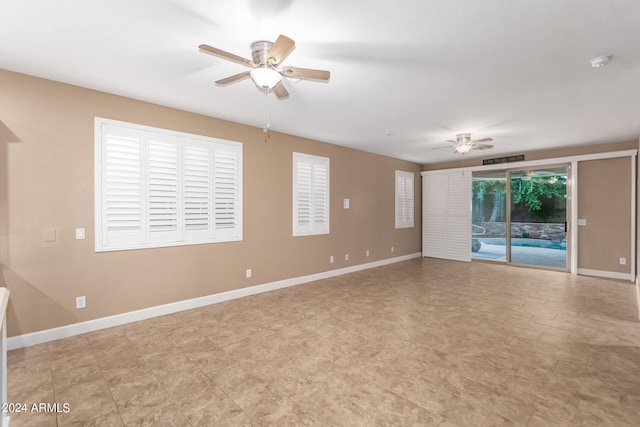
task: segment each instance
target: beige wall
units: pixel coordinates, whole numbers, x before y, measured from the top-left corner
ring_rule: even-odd
[[[315,141],[273,132],[268,142],[259,129],[108,94],[0,70],[0,245],[1,279],[11,291],[8,319],[9,337],[144,308],[236,289],[419,252],[421,247],[420,203],[416,203],[416,226],[411,229],[396,230],[394,226],[394,181],[396,169],[415,172],[415,200],[420,200],[420,165]],[[94,116],[102,117],[243,142],[244,168],[244,240],[239,242],[99,253],[94,253],[93,126]],[[292,151],[330,157],[331,163],[331,234],[292,238]],[[87,296],[87,309],[75,310],[75,296]],[[75,227],[86,227],[87,240],[75,240]],[[45,242],[42,233],[55,228],[56,242]],[[350,198],[350,210],[342,209],[343,198]],[[245,278],[246,268],[252,268],[253,278]],[[329,264],[329,255],[335,256],[336,263]]]
[[[586,220],[586,226],[578,226],[578,268],[630,274],[631,270],[631,246],[632,242],[631,227],[631,179],[632,173],[631,158],[620,158],[606,159],[578,162],[578,218]],[[625,266],[619,263],[621,256],[627,260]]]

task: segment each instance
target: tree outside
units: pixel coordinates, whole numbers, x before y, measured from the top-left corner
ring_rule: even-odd
[[[541,223],[550,222],[564,222],[566,207],[566,190],[567,182],[566,175],[557,175],[551,174],[538,176],[534,175],[525,175],[512,177],[511,184],[512,214],[512,221],[519,222]],[[473,180],[472,186],[473,194],[473,223],[478,224],[484,222],[506,222],[505,202],[506,198],[506,179],[492,178],[479,178]]]

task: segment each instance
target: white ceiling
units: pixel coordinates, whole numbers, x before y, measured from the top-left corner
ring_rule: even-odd
[[[197,46],[204,43],[250,59],[250,43],[259,40],[274,41],[280,33],[296,40],[296,48],[283,64],[331,70],[331,82],[285,81],[290,97],[280,102],[270,94],[269,105],[271,129],[421,163],[433,163],[458,159],[451,148],[432,150],[461,132],[471,132],[475,138],[493,137],[495,146],[491,151],[472,151],[467,157],[490,157],[538,149],[609,142],[637,140],[640,126],[640,0],[384,0],[57,0],[0,0],[0,68],[78,85],[260,127],[265,123],[265,96],[248,80],[225,87],[216,87],[213,81],[247,70],[241,65],[199,52]],[[590,67],[591,58],[606,54],[616,55],[612,64],[598,69]]]

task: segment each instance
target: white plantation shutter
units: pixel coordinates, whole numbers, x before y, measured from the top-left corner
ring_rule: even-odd
[[[212,182],[212,173],[211,169],[212,157],[211,151],[208,147],[191,144],[185,146],[184,151],[183,174],[184,202],[183,207],[186,240],[190,240],[205,239],[210,237],[210,232],[212,212],[212,205],[213,201],[211,188]]]
[[[142,184],[142,136],[139,131],[131,130],[124,130],[119,132],[111,126],[105,126],[103,134],[104,144],[100,152],[103,159],[103,165],[101,179],[103,183],[101,190],[103,201],[100,208],[104,220],[100,225],[102,239],[99,243],[103,245],[112,244],[139,244],[143,239],[144,220],[142,210],[143,197]]]
[[[238,227],[239,215],[238,209],[240,202],[238,188],[239,175],[238,170],[238,152],[231,147],[225,147],[225,149],[220,148],[216,150],[214,162],[214,221],[216,233],[222,235],[233,234]]]
[[[315,161],[313,165],[313,218],[314,226],[319,230],[326,229],[328,233],[328,172],[327,162],[321,161]]]
[[[447,191],[447,184],[448,178],[446,174],[433,174],[429,175],[423,174],[423,219],[422,223],[423,235],[423,256],[427,257],[444,258],[443,253],[446,247],[446,236],[448,200]]]
[[[178,219],[179,164],[178,141],[168,139],[156,134],[150,134],[147,146],[147,186],[148,192],[147,203],[149,238],[149,242],[169,242],[178,240],[179,217]]]
[[[296,181],[294,192],[294,206],[296,219],[293,223],[298,225],[298,227],[306,227],[310,228],[312,223],[313,214],[312,210],[313,206],[312,202],[313,200],[312,193],[313,189],[312,176],[312,162],[307,162],[303,159],[296,162],[295,167],[297,168],[294,174],[294,178]]]
[[[463,261],[471,261],[471,173],[434,171],[435,172],[423,172],[423,256]]]
[[[299,153],[293,153],[293,235],[297,236],[321,234],[329,234],[329,158],[315,156]]]
[[[242,144],[109,120],[96,118],[96,251],[102,251],[242,240]]]
[[[396,170],[395,177],[396,182],[395,203],[395,228],[409,228],[414,227],[414,173]]]
[[[448,199],[447,208],[448,212],[446,252],[448,258],[463,261],[471,261],[471,202],[472,198],[471,177],[472,174],[469,172],[465,174],[461,173],[449,174],[447,185]]]

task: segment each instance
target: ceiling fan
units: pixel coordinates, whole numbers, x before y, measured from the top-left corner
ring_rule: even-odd
[[[494,140],[491,138],[485,138],[477,140],[471,140],[471,133],[461,133],[456,135],[456,140],[446,140],[451,143],[451,145],[456,153],[463,154],[467,153],[473,149],[488,149],[493,148],[493,144],[485,144]]]
[[[267,94],[270,89],[278,99],[287,98],[289,94],[284,85],[281,77],[300,79],[307,79],[323,81],[328,81],[330,77],[329,71],[288,66],[281,66],[281,62],[295,49],[295,43],[292,39],[280,34],[274,43],[267,41],[257,41],[251,44],[252,60],[247,59],[202,43],[198,48],[203,52],[238,63],[252,69],[214,82],[218,85],[225,86],[248,78],[252,79],[257,86]]]

